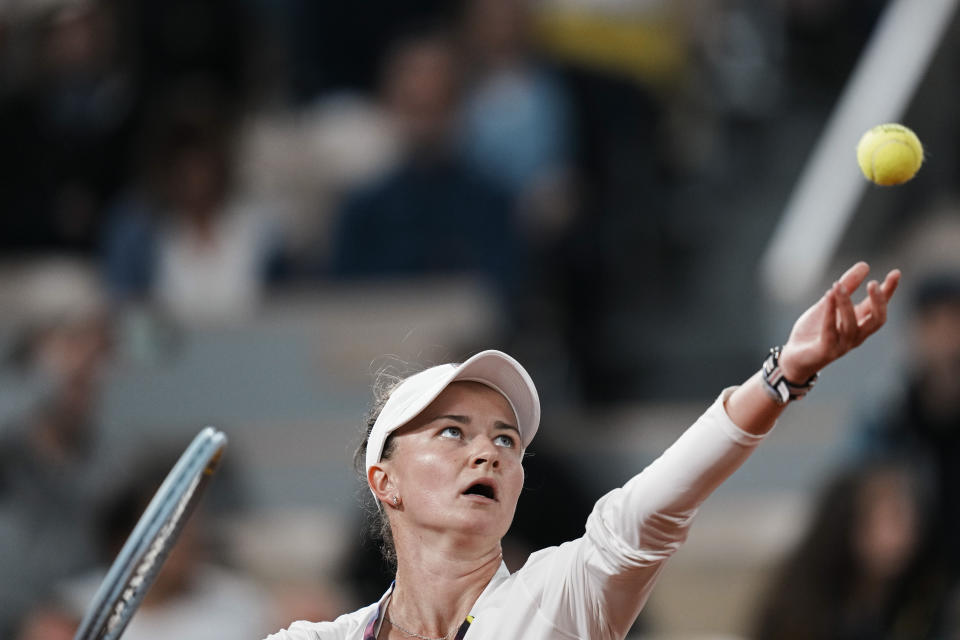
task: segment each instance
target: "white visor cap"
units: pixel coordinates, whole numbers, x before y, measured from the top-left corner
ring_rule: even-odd
[[[424,410],[450,383],[458,381],[472,381],[487,385],[502,394],[511,406],[517,419],[517,427],[520,433],[523,449],[529,445],[537,431],[540,419],[540,406],[538,394],[532,379],[520,363],[510,356],[497,350],[487,350],[476,354],[460,364],[445,364],[432,367],[407,378],[392,391],[369,434],[366,452],[366,471],[380,461],[387,437],[394,431],[408,423]]]

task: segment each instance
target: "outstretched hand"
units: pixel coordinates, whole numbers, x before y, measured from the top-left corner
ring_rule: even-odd
[[[859,345],[885,323],[887,306],[900,280],[899,269],[889,272],[881,284],[872,279],[867,285],[867,296],[859,303],[854,306],[850,294],[861,285],[870,271],[866,262],[858,262],[843,274],[819,301],[802,314],[795,324],[780,356],[780,366],[785,377],[793,383],[803,383],[824,367]]]

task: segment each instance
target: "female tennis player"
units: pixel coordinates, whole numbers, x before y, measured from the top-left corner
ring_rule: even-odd
[[[830,290],[798,319],[783,349],[772,349],[760,371],[738,387],[728,389],[662,456],[623,486],[605,495],[596,504],[581,538],[533,553],[523,567],[511,575],[501,559],[501,542],[511,523],[524,478],[522,455],[537,431],[541,408],[533,382],[519,363],[499,351],[483,351],[461,363],[436,366],[409,377],[395,387],[373,419],[361,451],[367,482],[387,522],[396,556],[396,579],[380,601],[329,622],[297,622],[272,640],[468,640],[623,639],[647,599],[666,561],[685,539],[696,509],[752,452],[790,401],[803,396],[812,386],[821,369],[861,343],[885,323],[887,305],[901,277],[892,270],[881,283],[870,281],[865,298],[855,306],[850,295],[865,279],[870,267],[862,262],[850,268]]]

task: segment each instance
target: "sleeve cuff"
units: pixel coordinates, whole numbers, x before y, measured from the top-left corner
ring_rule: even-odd
[[[764,434],[754,434],[747,432],[734,423],[726,412],[725,405],[730,396],[738,387],[734,386],[724,389],[711,407],[709,411],[717,416],[717,422],[722,432],[734,442],[742,446],[749,447],[755,447],[770,434],[775,426]]]

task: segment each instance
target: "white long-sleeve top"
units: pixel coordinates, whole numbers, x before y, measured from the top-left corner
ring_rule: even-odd
[[[693,425],[655,461],[626,484],[600,498],[589,517],[584,537],[533,553],[523,567],[511,575],[503,563],[479,597],[456,638],[470,640],[623,639],[648,598],[665,562],[683,544],[696,511],[709,494],[742,464],[763,437],[747,433],[733,423],[722,406],[733,389],[727,389]],[[380,601],[329,622],[297,622],[267,640],[372,640],[392,590],[388,590]]]

